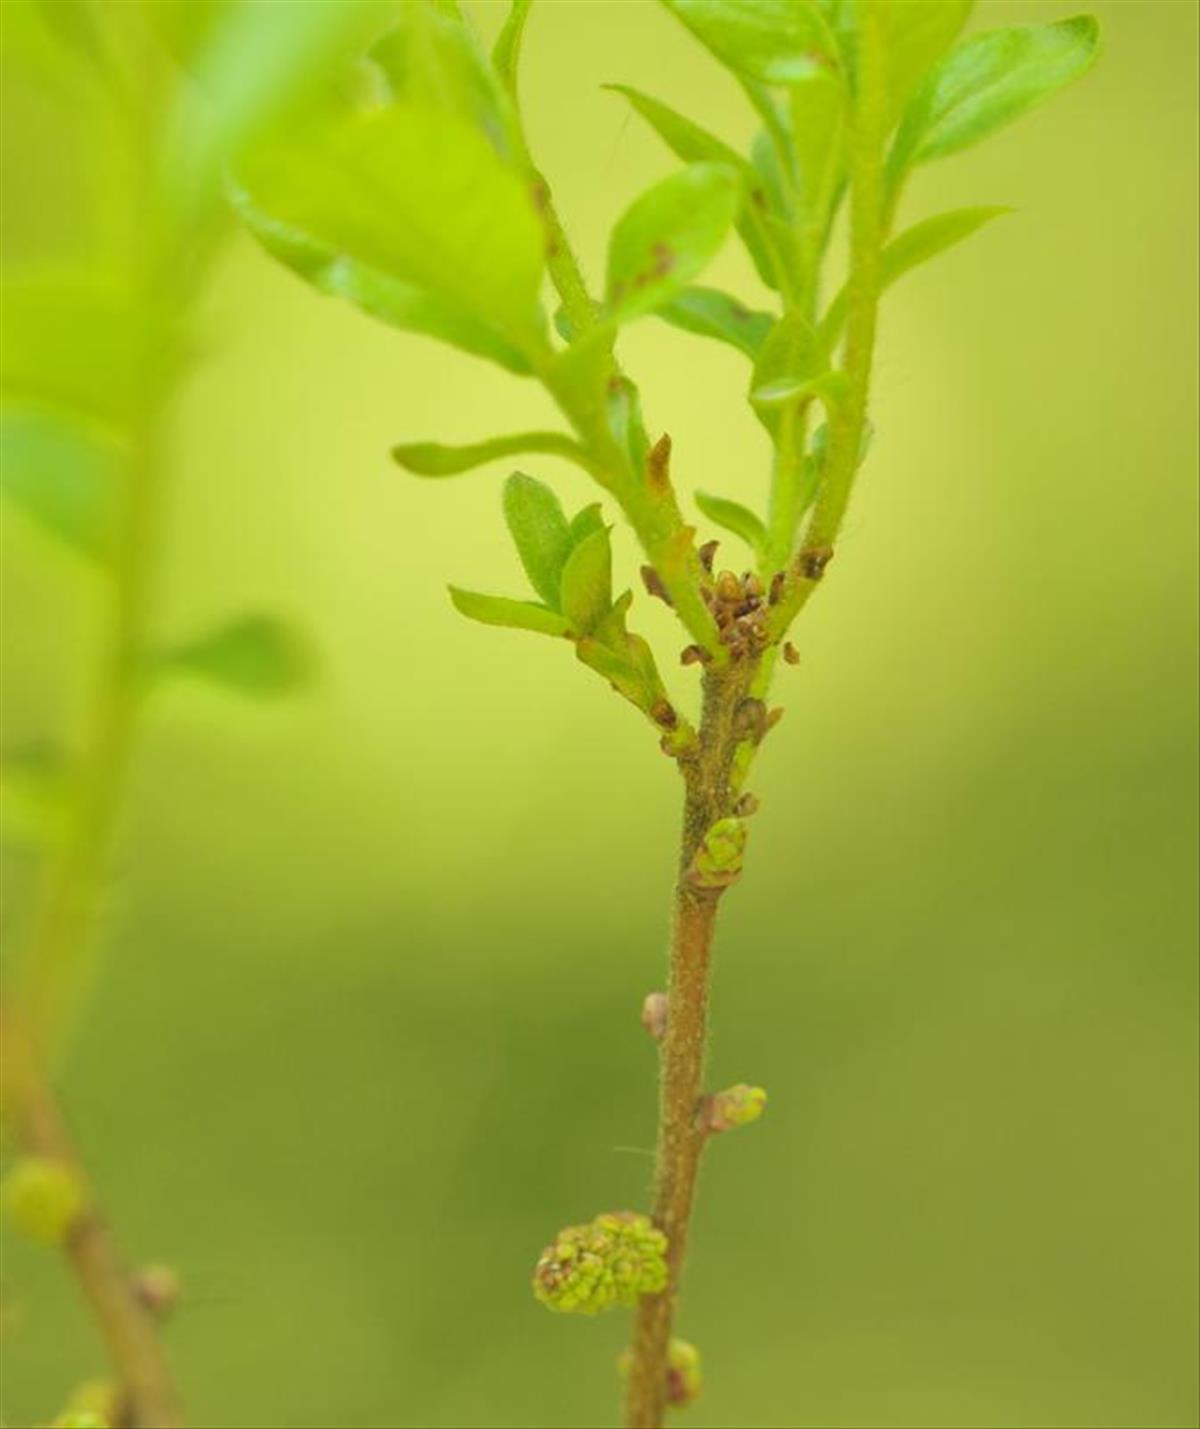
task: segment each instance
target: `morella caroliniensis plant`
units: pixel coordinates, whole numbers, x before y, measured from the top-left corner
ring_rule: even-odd
[[[1097,24],[1088,17],[962,36],[971,6],[963,0],[668,0],[661,2],[739,83],[762,126],[747,155],[647,93],[613,85],[682,165],[636,199],[612,227],[602,289],[583,274],[523,128],[517,72],[531,0],[514,0],[492,55],[485,55],[455,0],[407,0],[398,26],[374,42],[361,95],[249,152],[235,169],[234,202],[264,248],[312,284],[400,328],[432,336],[544,386],[563,417],[562,429],[505,434],[459,446],[407,441],[394,449],[397,463],[422,477],[443,478],[503,459],[550,455],[574,461],[596,482],[598,500],[573,513],[536,477],[516,470],[504,484],[503,514],[532,591],[523,598],[451,586],[453,604],[471,620],[539,635],[573,654],[641,713],[682,778],[684,808],[665,991],[648,996],[642,1018],[661,1051],[656,1187],[649,1214],[622,1209],[560,1232],[535,1265],[534,1294],[551,1309],[588,1313],[623,1304],[634,1309],[632,1343],[623,1361],[626,1425],[646,1429],[699,1392],[697,1351],[673,1335],[699,1165],[708,1141],[761,1115],[766,1093],[745,1084],[709,1093],[703,1085],[710,958],[718,907],[741,874],[755,798],[746,785],[759,749],[782,713],[769,699],[778,660],[795,661],[792,628],[828,571],[870,437],[868,410],[879,303],[889,286],[1005,212],[977,206],[898,224],[901,201],[916,169],[980,142],[1090,67],[1097,50]],[[720,558],[718,543],[684,515],[669,437],[647,424],[641,390],[618,356],[622,329],[648,315],[736,349],[747,358],[746,396],[772,443],[769,507],[756,513],[731,493],[690,493],[704,520],[750,549],[749,565]],[[634,594],[614,581],[610,529],[618,515],[630,524],[645,555],[637,585],[672,608],[682,627],[679,647],[656,654],[630,624]],[[745,246],[772,303],[763,311],[696,281],[732,231]],[[848,247],[845,286],[828,292],[821,278],[835,220],[844,210]],[[688,714],[662,672],[679,661],[699,674],[699,713]]]

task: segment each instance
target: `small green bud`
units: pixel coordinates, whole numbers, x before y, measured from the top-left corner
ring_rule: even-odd
[[[706,1102],[704,1122],[706,1129],[712,1132],[721,1132],[749,1124],[759,1119],[765,1109],[767,1094],[763,1088],[741,1083],[708,1097]]]
[[[735,882],[740,877],[748,831],[744,820],[738,817],[729,817],[717,821],[708,829],[693,859],[687,880],[695,887],[721,889]]]
[[[666,1238],[645,1215],[626,1212],[602,1214],[587,1224],[568,1227],[543,1252],[533,1273],[534,1296],[549,1308],[560,1312],[597,1313],[618,1304],[632,1307],[642,1295],[659,1293],[667,1284]]]
[[[85,1199],[83,1190],[73,1170],[64,1163],[45,1158],[27,1157],[18,1162],[5,1178],[0,1193],[5,1211],[14,1225],[35,1242],[50,1246],[60,1245],[85,1208]]]
[[[686,1408],[697,1400],[701,1392],[703,1383],[700,1354],[694,1345],[684,1340],[671,1338],[668,1351],[667,1388],[667,1404],[677,1408]],[[618,1359],[618,1368],[623,1377],[627,1377],[632,1367],[632,1352],[626,1349]]]

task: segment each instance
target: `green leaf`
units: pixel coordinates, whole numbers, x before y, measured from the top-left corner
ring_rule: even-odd
[[[570,522],[570,537],[572,546],[579,545],[586,537],[605,527],[600,503],[591,503],[579,511]]]
[[[487,359],[518,375],[528,375],[532,370],[528,357],[480,319],[422,288],[398,280],[334,252],[258,212],[249,194],[238,186],[231,189],[231,201],[251,233],[268,253],[322,293],[348,301],[361,311],[399,329],[436,338],[473,355]]]
[[[376,42],[369,55],[384,73],[394,99],[405,103],[450,110],[484,132],[496,152],[510,160],[518,149],[511,99],[484,55],[475,36],[458,9],[424,0],[410,0],[400,9],[401,23]]]
[[[838,58],[834,39],[818,7],[809,0],[662,0],[665,4],[722,63],[740,74],[772,84],[795,84],[827,68],[837,68]]]
[[[803,85],[794,86],[790,92],[790,110],[792,145],[796,164],[799,202],[810,226],[819,233],[824,230],[845,165],[847,98],[846,88],[838,76],[823,76]]]
[[[804,395],[805,386],[826,372],[829,361],[812,324],[798,311],[792,311],[777,321],[767,335],[757,355],[750,384],[750,398],[760,418],[773,436],[777,431],[781,404]]]
[[[293,626],[268,615],[251,615],[238,618],[191,642],[164,651],[154,658],[152,669],[155,676],[192,675],[251,697],[266,698],[287,694],[309,682],[313,664],[310,647]]]
[[[610,315],[616,322],[626,322],[663,306],[704,269],[723,243],[739,205],[739,183],[735,172],[726,166],[697,163],[652,187],[632,204],[614,227],[609,246],[607,278],[607,303]]]
[[[543,352],[545,325],[538,298],[544,263],[543,229],[525,184],[501,163],[485,139],[452,114],[402,105],[362,114],[255,149],[239,176],[256,210],[323,247],[429,293],[456,314],[481,321],[526,354]]]
[[[458,611],[469,618],[488,625],[522,629],[553,636],[568,637],[572,632],[566,619],[556,611],[535,603],[468,591],[452,585],[448,587],[452,602]]]
[[[974,0],[919,0],[919,3],[894,3],[878,6],[883,47],[884,81],[891,119],[898,117],[910,92],[959,36],[971,12]]]
[[[643,418],[638,390],[631,380],[622,375],[613,379],[608,391],[606,414],[608,426],[619,447],[627,457],[630,469],[640,480],[644,473],[650,445]]]
[[[5,407],[0,410],[0,494],[43,529],[79,553],[97,559],[106,553],[121,470],[120,450],[101,435],[50,411]]]
[[[764,523],[756,514],[736,501],[703,492],[698,490],[695,494],[696,505],[708,519],[738,536],[756,553],[765,545],[767,534]]]
[[[167,176],[173,197],[186,209],[214,188],[222,165],[271,132],[295,125],[297,118],[331,96],[331,81],[358,55],[378,27],[382,11],[374,0],[273,0],[270,4],[246,3],[222,7],[206,16],[192,64],[199,96],[183,86],[167,125]],[[198,1],[188,0],[175,8],[187,9]]]
[[[0,297],[0,390],[6,398],[46,407],[119,428],[132,418],[144,399],[149,374],[147,322],[122,286],[93,273],[45,270],[23,274],[6,282]]]
[[[911,270],[967,238],[992,219],[1013,212],[1006,206],[983,206],[950,211],[919,222],[896,237],[884,249],[881,261],[881,290],[885,290]],[[821,344],[828,352],[838,340],[845,320],[848,302],[848,292],[845,285],[831,303],[821,323]]]
[[[524,569],[536,593],[552,608],[559,609],[561,574],[572,549],[571,532],[557,495],[546,485],[523,473],[515,472],[505,482],[503,493],[503,509],[506,522]]]
[[[460,446],[449,446],[431,442],[403,444],[392,447],[393,460],[411,473],[426,477],[443,477],[459,474],[486,463],[519,454],[537,453],[560,456],[587,466],[586,454],[577,442],[565,435],[553,432],[524,432]]]
[[[525,26],[533,0],[512,0],[510,10],[493,49],[492,62],[499,79],[511,96],[516,97],[518,70]]]
[[[751,310],[729,295],[711,288],[692,286],[682,289],[657,315],[674,326],[694,334],[726,342],[754,358],[775,321],[770,314]]]
[[[602,527],[588,535],[574,546],[563,568],[560,591],[560,607],[575,632],[582,635],[591,634],[603,621],[612,607],[611,541],[607,528]]]
[[[946,55],[913,95],[902,120],[888,160],[888,180],[893,192],[910,166],[962,150],[1015,120],[1025,111],[1089,69],[1098,54],[1099,25],[1091,16],[1081,16],[1046,25],[993,30],[969,39]]]

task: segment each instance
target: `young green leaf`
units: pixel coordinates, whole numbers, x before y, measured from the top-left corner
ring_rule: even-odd
[[[757,355],[750,383],[750,399],[765,426],[774,435],[777,429],[781,405],[804,394],[807,386],[826,372],[828,360],[812,324],[799,311],[793,311],[778,320],[767,335]]]
[[[556,611],[534,603],[469,591],[452,585],[448,587],[454,607],[466,617],[488,625],[520,629],[558,637],[568,637],[572,629],[566,619]]]
[[[561,433],[536,431],[497,437],[476,443],[459,446],[449,446],[431,442],[400,444],[392,448],[392,457],[401,466],[413,474],[425,477],[442,477],[456,475],[486,463],[519,454],[537,453],[560,456],[587,466],[585,450],[573,439]]]
[[[473,314],[427,290],[399,280],[338,254],[259,212],[246,190],[236,187],[231,190],[231,201],[245,224],[264,250],[322,293],[345,300],[363,312],[401,330],[422,334],[448,343],[475,356],[485,358],[518,375],[528,375],[532,370],[528,356]]]
[[[97,559],[106,553],[121,467],[119,449],[104,437],[48,410],[0,408],[0,495],[54,537],[81,554]]]
[[[266,698],[287,694],[309,682],[313,663],[310,647],[294,627],[272,616],[252,615],[237,619],[196,640],[161,652],[153,661],[152,672],[156,678],[179,674],[199,677],[249,697]]]
[[[898,117],[910,92],[959,36],[971,12],[974,0],[919,0],[919,3],[896,3],[878,6],[878,12],[881,28],[885,86],[890,114],[893,121]]]
[[[254,149],[238,175],[256,210],[324,247],[434,295],[457,314],[474,315],[523,352],[542,354],[545,340],[539,293],[544,262],[543,230],[526,185],[500,161],[485,139],[453,114],[402,105],[352,116],[316,130],[310,129]]]
[[[739,349],[753,359],[774,323],[773,317],[769,314],[748,309],[736,299],[718,290],[697,286],[691,286],[683,289],[656,315],[674,326],[691,333],[725,342]]]
[[[884,291],[911,270],[962,241],[994,218],[1010,213],[1011,209],[1004,206],[983,206],[950,211],[922,221],[901,233],[884,248],[881,261],[881,286]],[[847,314],[848,290],[844,285],[831,303],[821,323],[820,339],[823,350],[830,351],[839,337]]]
[[[959,151],[1010,123],[1035,104],[1087,71],[1097,57],[1099,36],[1097,21],[1088,15],[1049,24],[989,31],[967,40],[946,55],[915,92],[905,112],[888,159],[888,187],[895,192],[908,167]]]
[[[572,549],[571,532],[557,495],[546,485],[520,472],[514,472],[505,483],[503,493],[504,516],[524,569],[536,593],[553,609],[559,609],[560,584],[564,566]]]
[[[760,277],[768,286],[777,287],[776,263],[761,216],[767,202],[760,176],[753,167],[721,140],[661,102],[628,85],[610,84],[605,87],[626,97],[634,108],[651,126],[674,154],[685,163],[714,162],[730,167],[738,173],[743,189],[743,200],[735,223]]]
[[[560,593],[560,607],[575,633],[588,636],[602,623],[612,606],[612,577],[611,544],[608,529],[603,527],[588,535],[574,546],[562,570]]]
[[[579,544],[587,537],[604,527],[603,515],[599,503],[592,503],[580,510],[570,522],[570,537],[572,547]]]
[[[370,57],[384,74],[393,99],[414,105],[450,110],[481,130],[500,156],[511,160],[519,149],[511,100],[485,56],[460,10],[424,0],[411,0],[400,9],[400,24],[381,37],[370,50]]]
[[[608,256],[607,303],[611,318],[624,323],[663,306],[703,270],[722,244],[739,206],[739,183],[735,171],[722,165],[695,164],[652,187],[635,201],[616,224],[611,237]]]
[[[835,40],[817,5],[810,0],[662,0],[665,4],[722,63],[741,75],[771,84],[793,84],[839,64]]]
[[[517,88],[517,75],[525,26],[533,0],[512,0],[510,10],[493,49],[492,60],[495,71],[508,93],[515,99]]]
[[[764,523],[756,514],[736,501],[703,492],[698,490],[695,494],[696,505],[708,519],[738,536],[757,554],[765,545],[767,533]]]

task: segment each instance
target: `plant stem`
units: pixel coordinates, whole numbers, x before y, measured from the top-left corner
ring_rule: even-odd
[[[736,718],[752,672],[744,666],[706,672],[698,751],[693,760],[681,761],[686,787],[680,861],[674,900],[673,936],[670,948],[667,1025],[661,1044],[660,1100],[654,1221],[667,1237],[669,1280],[663,1293],[642,1298],[636,1314],[624,1418],[628,1429],[659,1429],[666,1404],[669,1343],[684,1262],[700,1158],[706,1136],[697,1119],[706,1053],[711,950],[721,889],[695,887],[688,877],[696,851],[710,826],[731,812],[734,796],[730,783],[731,762],[740,737]]]
[[[154,1316],[137,1298],[134,1285],[111,1231],[97,1205],[51,1088],[39,1072],[37,1055],[26,1029],[8,1017],[3,1021],[4,1077],[5,1096],[15,1108],[21,1143],[32,1154],[66,1166],[85,1193],[85,1209],[68,1231],[63,1248],[69,1265],[99,1327],[111,1363],[119,1378],[121,1401],[129,1429],[176,1429],[184,1423],[179,1399],[158,1336]]]

